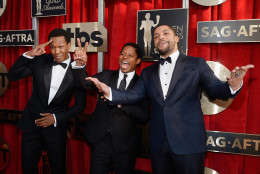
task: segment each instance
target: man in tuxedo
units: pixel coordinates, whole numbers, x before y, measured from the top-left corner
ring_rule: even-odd
[[[137,103],[139,104],[131,105],[125,104],[111,105],[99,97],[96,107],[87,123],[84,134],[91,147],[90,174],[108,174],[112,165],[116,174],[129,174],[133,172],[135,166],[137,138],[138,124],[139,122],[143,123],[148,119],[150,107],[148,99]],[[118,88],[122,90],[131,89],[137,81],[138,77],[135,71],[140,62],[142,57],[140,47],[134,43],[126,43],[122,48],[119,57],[119,70],[105,70],[93,76],[104,83],[113,87],[114,88]],[[88,73],[83,69],[74,69],[73,71],[76,84],[86,89],[97,90],[95,86],[91,82],[84,80]],[[74,60],[78,60],[78,56],[86,55],[82,63],[87,63],[86,51],[87,51],[85,46],[83,53],[75,52]],[[79,50],[81,50],[81,44],[78,39]]]
[[[179,39],[172,27],[167,25],[160,25],[154,31],[154,41],[155,47],[160,54],[161,59],[156,63],[148,67],[143,70],[138,81],[132,89],[128,91],[122,91],[111,88],[94,78],[89,78],[106,97],[114,103],[135,103],[147,96],[149,97],[152,104],[152,109],[150,123],[150,141],[152,168],[155,174],[203,174],[204,166],[204,153],[206,150],[206,134],[203,116],[201,109],[200,101],[201,91],[204,90],[211,99],[226,99],[235,97],[238,93],[241,87],[243,78],[249,68],[253,68],[253,65],[249,65],[235,68],[227,78],[227,82],[220,81],[214,74],[203,58],[192,57],[181,54],[178,50],[178,45]]]
[[[70,44],[70,36],[65,30],[57,28],[51,31],[48,38],[48,42],[37,46],[31,50],[21,55],[8,72],[8,79],[15,81],[29,76],[33,76],[33,91],[20,119],[18,125],[22,132],[22,140],[21,144],[22,148],[22,166],[24,174],[38,174],[38,162],[40,159],[42,149],[45,148],[47,152],[51,166],[51,170],[53,174],[66,174],[66,136],[68,123],[71,118],[76,116],[80,113],[83,112],[86,105],[86,94],[85,90],[79,89],[74,86],[71,62],[72,61],[69,52]],[[45,54],[45,48],[48,44],[50,48],[51,54]],[[74,105],[70,107],[69,106],[73,93],[75,98]]]

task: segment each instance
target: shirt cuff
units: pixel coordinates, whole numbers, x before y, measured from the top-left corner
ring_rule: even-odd
[[[29,59],[33,59],[35,57],[32,57],[25,54],[28,52],[28,51],[24,53],[23,52],[23,56]]]
[[[53,112],[54,121],[55,119],[54,127],[57,127],[56,117],[54,113]]]
[[[109,88],[110,92],[110,96],[109,97],[105,96],[104,97],[110,101],[112,101],[112,91],[110,87]]]
[[[80,66],[76,65],[76,61],[74,61],[71,63],[72,69],[79,69],[84,68],[86,64],[85,64],[82,66]]]
[[[233,95],[242,88],[243,84],[243,80],[241,85],[237,90],[233,91],[233,89],[229,86],[232,96]]]

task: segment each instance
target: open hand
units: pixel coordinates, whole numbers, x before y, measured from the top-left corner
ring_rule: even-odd
[[[254,68],[254,65],[250,64],[249,65],[238,67],[238,66],[234,68],[231,72],[230,76],[227,77],[227,80],[229,85],[234,91],[238,89],[242,84],[243,79],[246,73],[249,69]]]
[[[85,79],[90,81],[95,84],[96,87],[98,88],[99,92],[103,93],[105,97],[110,97],[110,91],[109,86],[108,86],[104,83],[100,82],[97,78],[89,77],[85,78]]]
[[[41,113],[40,116],[41,114],[42,118],[35,120],[35,124],[40,127],[45,128],[49,126],[54,125],[55,121],[53,114],[49,113]]]

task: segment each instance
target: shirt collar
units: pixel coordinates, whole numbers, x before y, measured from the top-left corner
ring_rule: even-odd
[[[68,54],[68,59],[67,59],[63,61],[62,62],[62,63],[66,63],[68,65],[70,63],[71,59],[71,57],[69,53]]]
[[[179,57],[180,52],[179,51],[178,49],[177,51],[176,51],[170,55],[168,56],[171,58],[172,62],[176,62],[178,57]],[[161,55],[160,58],[163,58]]]
[[[124,73],[120,70],[122,69],[119,69],[119,78],[121,79],[122,78],[123,80],[124,74],[127,74],[127,79],[132,79],[135,74],[135,71],[130,72],[126,73]]]

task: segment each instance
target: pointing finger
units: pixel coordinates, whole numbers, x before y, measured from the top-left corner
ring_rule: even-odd
[[[50,113],[40,113],[41,116],[46,116]]]
[[[85,79],[90,81],[93,82],[95,81],[95,78],[90,77],[86,77]]]
[[[52,42],[52,39],[49,40],[49,41],[43,44],[44,47],[48,45]]]
[[[254,65],[250,64],[249,64],[244,67],[247,69],[255,68],[254,67]]]

